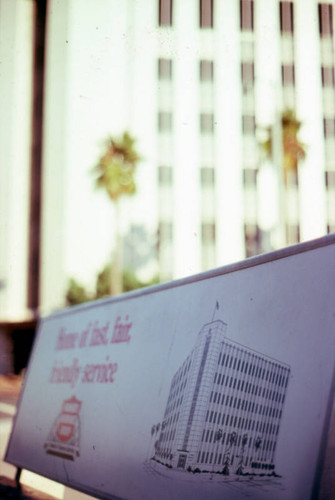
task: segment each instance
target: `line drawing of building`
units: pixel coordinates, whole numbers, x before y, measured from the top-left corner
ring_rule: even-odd
[[[220,320],[214,320],[202,326],[192,351],[173,376],[158,440],[156,441],[154,459],[172,468],[203,471],[221,472],[225,475],[232,473],[239,475],[249,473],[275,475],[275,454],[291,368],[286,364],[236,342],[226,337],[227,324]]]

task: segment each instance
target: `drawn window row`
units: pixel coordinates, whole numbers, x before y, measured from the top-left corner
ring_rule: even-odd
[[[233,404],[226,405],[226,408],[231,408],[239,410],[257,414],[264,416],[266,418],[271,418],[280,419],[282,414],[282,410],[281,409],[266,405],[260,405],[253,402],[248,402],[248,401],[235,398]],[[224,418],[225,414],[217,411],[211,410],[207,410],[206,418],[206,422],[219,424],[221,419],[221,424],[224,425]],[[230,399],[230,404],[232,401],[232,396]]]
[[[160,436],[160,441],[162,442],[166,442],[173,441],[175,436],[176,430],[176,428],[172,429],[166,433],[162,433],[161,438]]]
[[[238,358],[232,355],[228,355],[220,353],[218,361],[218,365],[220,365],[249,375],[269,382],[279,386],[283,386],[287,387],[288,379],[284,374],[280,374],[278,371],[274,370],[272,371],[261,366]],[[214,379],[215,384],[217,372]],[[261,357],[256,360],[261,361]]]
[[[242,435],[238,434],[234,431],[234,433],[230,432],[224,432],[221,439],[219,440],[221,445],[224,445],[232,442],[232,435],[233,433],[234,444],[239,447],[243,438],[248,437],[246,434]],[[201,442],[208,443],[214,443],[218,441],[217,438],[218,431],[214,431],[209,429],[204,429]],[[275,441],[268,439],[261,442],[260,448],[266,451],[271,451],[271,449],[274,445]],[[267,426],[274,432],[269,432],[265,431],[265,434],[276,436],[278,433],[278,426]],[[248,441],[244,445],[248,445],[249,448],[251,448],[253,443],[253,438],[249,437]],[[253,427],[250,426],[248,421],[248,427]]]
[[[273,391],[268,387],[264,387],[260,385],[253,384],[244,380],[227,376],[225,377],[223,374],[220,385],[220,374],[215,384],[235,389],[238,391],[243,392],[257,396],[261,396],[262,398],[276,400],[280,400],[280,393],[273,390]],[[216,401],[216,396],[213,401],[219,403],[219,401]],[[215,394],[220,394],[216,392]]]

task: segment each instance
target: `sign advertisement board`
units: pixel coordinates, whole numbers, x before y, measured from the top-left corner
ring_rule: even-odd
[[[335,237],[324,238],[251,259],[190,278],[59,311],[41,319],[6,457],[7,461],[102,499],[202,499],[234,498],[281,499],[310,498],[317,487],[325,439],[331,414],[334,382],[335,327]]]

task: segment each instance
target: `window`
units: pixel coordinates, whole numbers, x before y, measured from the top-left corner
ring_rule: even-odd
[[[261,252],[261,231],[259,227],[257,225],[253,224],[246,224],[245,227],[245,238],[246,256],[249,257],[257,254]]]
[[[241,75],[243,90],[245,92],[249,89],[253,87],[254,79],[254,62],[242,62],[241,65]]]
[[[244,31],[253,31],[254,29],[254,4],[253,0],[240,0],[240,22],[241,30]]]
[[[329,187],[335,188],[335,171],[326,171],[325,174],[325,183],[327,188],[331,188]]]
[[[207,245],[209,244],[213,244],[215,241],[215,223],[202,223],[201,229],[202,239],[203,244]]]
[[[320,3],[318,7],[319,19],[319,29],[320,35],[321,37],[326,36],[333,36],[333,8],[331,4],[328,4]]]
[[[324,118],[324,134],[325,138],[332,137],[334,137],[335,133],[335,119],[333,118]]]
[[[290,65],[282,65],[282,82],[283,86],[294,86],[295,84],[295,69],[293,64],[288,64]]]
[[[158,79],[161,80],[168,80],[168,81],[172,80],[172,60],[170,59],[166,59],[160,58],[158,61]]]
[[[211,113],[202,113],[200,116],[200,127],[201,133],[213,133],[214,131],[214,115]]]
[[[300,240],[300,229],[298,224],[287,224],[286,227],[286,236],[287,244],[291,244],[298,243]]]
[[[250,135],[250,134],[254,135],[255,133],[256,128],[255,121],[255,116],[249,115],[244,115],[242,118],[242,129],[244,134]]]
[[[201,178],[201,185],[204,187],[213,187],[215,183],[215,172],[214,168],[210,167],[202,167],[200,172]]]
[[[159,166],[158,169],[158,177],[159,185],[164,186],[171,186],[173,181],[173,172],[172,167],[168,166]]]
[[[159,0],[159,26],[172,26],[173,6],[173,0]]]
[[[334,87],[335,84],[334,67],[323,67],[321,68],[322,86],[325,87]]]
[[[172,113],[170,112],[159,112],[158,115],[158,128],[160,132],[164,132],[173,130],[172,129]]]
[[[158,234],[158,238],[159,242],[164,242],[164,243],[173,241],[172,240],[173,232],[172,227],[172,223],[170,222],[161,222],[159,223]]]
[[[213,23],[214,11],[213,13],[214,5],[214,0],[200,0],[200,28],[213,28]]]
[[[293,8],[293,2],[280,1],[280,26],[281,32],[282,34],[287,33],[293,34],[294,27]]]
[[[255,169],[247,168],[243,170],[243,182],[245,187],[256,187],[257,183],[257,170]]]
[[[214,79],[214,65],[213,61],[209,60],[201,60],[200,63],[200,81],[213,81]]]

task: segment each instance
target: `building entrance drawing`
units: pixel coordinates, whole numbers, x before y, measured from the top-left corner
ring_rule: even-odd
[[[179,456],[178,463],[177,467],[180,468],[185,468],[187,456],[186,454],[180,454]]]

